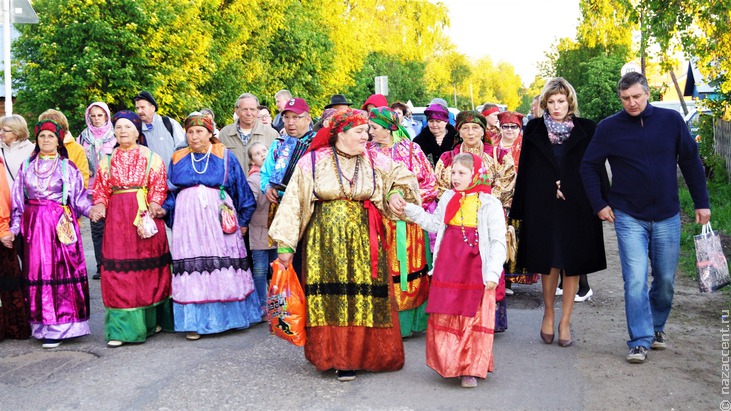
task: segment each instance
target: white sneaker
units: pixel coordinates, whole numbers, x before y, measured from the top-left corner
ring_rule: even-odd
[[[44,339],[43,341],[42,348],[47,349],[51,349],[56,348],[60,346],[62,342],[61,340],[49,339]]]
[[[593,295],[593,290],[590,288],[588,292],[583,296],[581,296],[577,293],[574,299],[575,302],[582,302],[588,300],[590,300]]]
[[[124,343],[122,341],[116,340],[111,340],[107,342],[107,346],[110,348],[116,348],[122,346]]]
[[[557,296],[562,296],[563,294],[563,289],[557,287],[555,294]]]
[[[505,294],[508,295],[514,295],[514,291],[512,289],[508,288],[505,289]]]

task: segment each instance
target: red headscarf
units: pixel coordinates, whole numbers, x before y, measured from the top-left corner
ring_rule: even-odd
[[[469,152],[473,159],[473,171],[471,183],[469,187],[463,191],[455,191],[455,195],[452,197],[447,205],[444,218],[444,223],[448,224],[459,210],[464,197],[468,194],[481,192],[487,194],[491,194],[491,182],[487,174],[487,170],[483,168],[482,158]],[[454,162],[451,166],[454,167]]]
[[[365,111],[349,108],[344,108],[339,110],[331,117],[329,127],[323,127],[317,132],[310,145],[307,152],[312,151],[329,146],[330,137],[338,133],[347,131],[351,128],[365,124],[368,124],[368,115]]]

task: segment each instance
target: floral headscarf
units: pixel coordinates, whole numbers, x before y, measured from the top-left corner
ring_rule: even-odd
[[[213,121],[208,117],[199,112],[194,112],[189,114],[185,121],[185,127],[186,131],[191,127],[196,126],[200,126],[206,128],[209,132],[213,133],[214,131]]]
[[[386,107],[380,107],[376,108],[371,108],[369,115],[369,119],[392,132],[393,142],[395,144],[405,138],[409,138],[408,131],[400,125],[398,114],[393,109]]]
[[[325,147],[329,146],[330,137],[336,135],[341,132],[345,132],[353,128],[364,124],[368,124],[368,115],[365,111],[349,108],[344,108],[337,111],[331,118],[329,127],[323,127],[318,131],[309,147],[308,152],[316,150]]]
[[[456,118],[456,129],[459,130],[462,125],[469,123],[474,123],[479,125],[484,131],[487,126],[487,121],[484,115],[476,111],[463,111],[459,113]]]
[[[31,160],[35,159],[40,152],[40,147],[38,143],[38,137],[41,132],[45,130],[53,132],[56,136],[58,141],[58,145],[57,150],[62,157],[68,158],[68,153],[63,143],[65,132],[60,124],[53,120],[40,120],[34,128],[34,135],[36,138],[36,146],[32,155],[31,156]]]
[[[483,165],[481,157],[471,153],[466,153],[471,155],[473,159],[473,171],[471,183],[464,191],[455,191],[455,195],[450,200],[445,210],[444,223],[447,224],[451,221],[459,210],[464,197],[468,194],[481,192],[487,194],[491,194],[491,181],[489,177],[488,171]]]

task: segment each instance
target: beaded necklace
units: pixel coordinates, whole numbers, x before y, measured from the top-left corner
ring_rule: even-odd
[[[59,161],[60,155],[56,154],[53,157],[53,162],[49,169],[43,173],[39,170],[39,164],[41,159],[44,159],[45,156],[39,154],[34,163],[33,172],[38,179],[38,183],[36,187],[41,195],[45,196],[48,188],[52,179],[52,176],[56,168]],[[45,179],[45,186],[42,185]]]
[[[342,192],[344,197],[352,201],[355,196],[355,190],[354,186],[358,176],[360,165],[360,156],[356,156],[356,162],[353,176],[350,180],[343,174],[339,164],[338,156],[341,155],[346,158],[350,158],[355,157],[343,152],[334,147],[333,148],[333,153],[335,168],[335,170],[338,176],[338,181]],[[348,181],[350,190],[350,195],[348,195],[342,182],[343,178]]]
[[[469,247],[473,247],[479,244],[479,233],[477,229],[475,231],[475,240],[474,244],[470,243],[466,235],[464,224],[464,217],[462,208],[460,207],[459,214],[460,212],[460,223],[461,233],[464,241]],[[480,203],[478,198],[476,209],[476,211],[479,215],[479,209]],[[465,199],[466,201],[466,196]]]
[[[191,151],[191,161],[192,167],[195,172],[200,175],[205,173],[207,170],[209,164],[211,152],[212,152],[212,145],[213,144],[209,145],[208,149],[205,155],[199,159],[195,159],[195,153]],[[205,165],[202,171],[198,171],[196,167],[196,163],[199,162],[203,162],[201,161],[206,160]]]

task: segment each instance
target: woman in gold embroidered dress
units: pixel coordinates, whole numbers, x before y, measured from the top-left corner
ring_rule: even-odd
[[[347,381],[355,379],[355,370],[391,371],[403,368],[404,356],[396,304],[384,253],[381,214],[393,219],[402,214],[406,201],[419,205],[420,195],[416,177],[404,166],[394,162],[388,157],[365,149],[368,136],[368,114],[360,110],[344,109],[334,115],[329,126],[318,131],[309,151],[299,161],[268,234],[278,246],[279,260],[285,267],[289,265],[298,242],[302,237],[303,268],[304,288],[307,300],[307,314],[305,356],[320,371],[336,368],[339,380]]]

